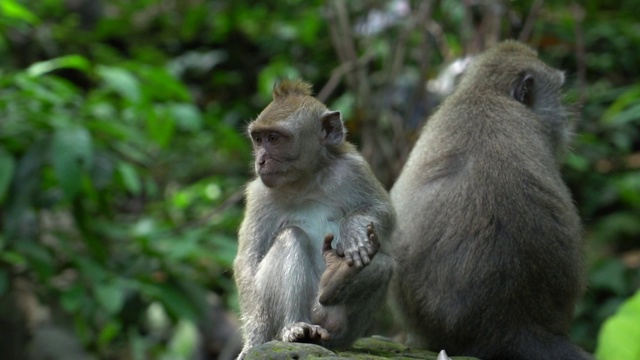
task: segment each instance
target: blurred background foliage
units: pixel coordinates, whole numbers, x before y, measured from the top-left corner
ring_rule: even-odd
[[[242,186],[250,177],[251,149],[243,127],[269,102],[271,87],[279,78],[302,77],[314,83],[318,98],[342,112],[351,135],[385,186],[391,187],[425,118],[452,89],[459,74],[474,55],[504,38],[517,38],[537,48],[545,61],[567,71],[567,100],[576,115],[576,142],[563,170],[584,220],[588,262],[589,290],[577,310],[571,339],[603,359],[640,359],[640,353],[615,353],[625,346],[623,335],[639,332],[637,300],[628,300],[640,287],[640,71],[640,8],[635,0],[566,2],[465,0],[414,1],[406,0],[317,1],[156,0],[0,0],[0,359],[230,359],[238,348],[237,305],[230,267],[236,251],[236,231],[242,216]]]

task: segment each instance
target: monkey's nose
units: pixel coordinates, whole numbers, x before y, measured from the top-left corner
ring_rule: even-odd
[[[263,159],[259,159],[258,164],[258,165],[262,167],[263,166],[265,165],[266,161],[266,159],[262,158]]]

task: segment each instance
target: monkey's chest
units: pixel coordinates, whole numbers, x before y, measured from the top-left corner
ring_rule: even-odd
[[[334,235],[334,245],[340,235],[340,221],[343,215],[341,210],[327,205],[315,202],[309,202],[292,209],[285,213],[280,222],[279,227],[294,226],[300,227],[308,236],[312,246],[319,252],[325,236],[330,233]]]

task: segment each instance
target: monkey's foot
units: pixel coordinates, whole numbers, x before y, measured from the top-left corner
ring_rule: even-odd
[[[302,322],[298,322],[287,325],[282,329],[281,334],[282,334],[281,339],[284,342],[303,342],[318,343],[321,341],[326,341],[330,339],[330,335],[328,331],[320,326]]]
[[[376,234],[372,223],[367,226],[367,235],[372,246],[370,254],[363,250],[361,255],[363,259],[367,256],[363,265],[360,261],[360,265],[351,261],[345,256],[341,256],[337,250],[331,247],[331,243],[333,239],[333,235],[329,234],[325,237],[322,250],[322,254],[326,265],[326,268],[320,279],[319,290],[319,302],[324,305],[331,305],[338,301],[342,300],[341,296],[348,286],[350,286],[355,276],[368,266],[380,247],[380,243]]]

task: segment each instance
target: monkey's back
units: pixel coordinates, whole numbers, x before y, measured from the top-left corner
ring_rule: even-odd
[[[397,306],[405,309],[405,319],[416,344],[436,350],[445,349],[451,354],[473,353],[477,356],[499,354],[530,331],[566,335],[569,329],[574,305],[583,290],[580,222],[569,192],[562,180],[553,154],[545,140],[542,121],[520,104],[506,97],[463,92],[452,95],[426,126],[391,193],[398,217],[394,254],[397,264],[395,287]]]

